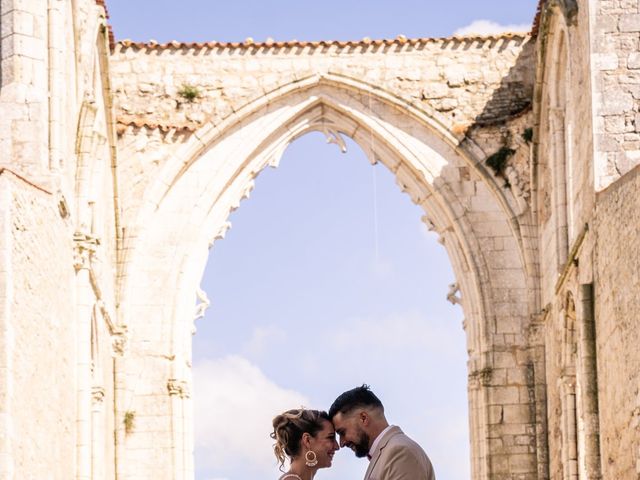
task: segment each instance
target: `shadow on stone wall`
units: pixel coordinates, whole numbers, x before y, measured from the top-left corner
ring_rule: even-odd
[[[499,86],[485,106],[483,110],[475,119],[472,127],[483,127],[497,125],[504,123],[513,117],[527,112],[532,107],[535,79],[535,39],[523,39],[524,45],[514,65],[501,81]]]

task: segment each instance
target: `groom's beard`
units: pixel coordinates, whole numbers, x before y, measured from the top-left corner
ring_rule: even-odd
[[[362,431],[359,438],[358,442],[353,444],[354,450],[356,457],[361,458],[367,457],[369,453],[370,437],[366,432]]]

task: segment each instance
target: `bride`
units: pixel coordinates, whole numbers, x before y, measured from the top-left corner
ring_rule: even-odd
[[[287,458],[290,462],[289,470],[282,475],[279,480],[312,480],[318,469],[330,467],[335,453],[339,448],[334,428],[326,412],[316,410],[298,409],[284,412],[273,419],[273,431],[270,436],[275,440],[274,451],[282,472]]]

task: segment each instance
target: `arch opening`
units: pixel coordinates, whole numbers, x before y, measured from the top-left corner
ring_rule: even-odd
[[[198,291],[210,246],[225,235],[230,225],[228,217],[253,190],[255,178],[267,165],[276,166],[284,149],[295,139],[313,130],[353,138],[373,160],[384,164],[396,177],[397,183],[425,213],[423,220],[440,238],[450,258],[460,291],[467,336],[469,403],[473,478],[486,478],[503,468],[491,460],[497,449],[489,453],[488,439],[496,435],[515,435],[513,425],[535,437],[528,394],[509,397],[512,426],[493,418],[492,412],[504,407],[507,375],[524,377],[528,364],[520,361],[526,353],[525,330],[531,309],[524,250],[508,200],[481,164],[482,154],[467,138],[462,146],[435,114],[419,110],[369,86],[320,77],[291,84],[232,115],[223,125],[210,125],[200,130],[168,163],[146,200],[144,227],[132,237],[147,250],[131,249],[122,295],[126,300],[124,318],[158,316],[156,336],[169,338],[170,379],[190,384],[190,348],[194,292]],[[185,444],[174,464],[188,464],[190,446]],[[527,455],[531,469],[535,469],[535,451]],[[174,432],[176,444],[184,440],[184,431]],[[185,422],[183,413],[178,413],[173,423]],[[191,408],[175,404],[176,413]],[[128,321],[130,328],[150,329]],[[122,392],[125,397],[133,395],[129,389]]]
[[[447,478],[469,478],[466,384],[466,353],[459,309],[446,302],[447,285],[454,282],[449,262],[436,236],[420,224],[421,208],[408,204],[387,169],[367,165],[366,154],[347,138],[347,156],[341,154],[333,145],[323,147],[320,133],[310,133],[293,142],[287,149],[277,170],[263,172],[250,199],[229,218],[233,225],[224,242],[214,244],[201,285],[213,304],[204,320],[198,320],[194,343],[195,471],[217,466],[206,472],[209,476],[231,476],[220,464],[229,468],[230,459],[249,454],[242,463],[246,471],[251,463],[265,462],[262,474],[276,474],[268,438],[263,434],[276,410],[300,406],[327,408],[340,391],[366,381],[382,398],[391,419],[417,438]],[[217,421],[205,416],[214,402],[221,413],[229,403],[214,392],[224,391],[229,372],[241,371],[236,391],[251,392],[260,386],[262,404],[254,407],[249,418],[238,418],[234,423],[250,422],[239,429],[261,446],[246,450],[239,446],[223,460],[205,448],[212,435],[234,435],[215,428]],[[363,464],[348,451],[337,454],[332,470],[321,472],[326,479],[363,475]],[[379,252],[376,260],[372,170],[375,170],[379,207]],[[276,406],[277,398],[289,398]],[[229,439],[225,444],[241,444]],[[411,365],[422,365],[417,372]],[[262,412],[262,420],[253,417]]]

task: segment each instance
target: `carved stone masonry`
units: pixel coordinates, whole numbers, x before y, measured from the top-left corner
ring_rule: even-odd
[[[449,290],[446,297],[449,302],[454,305],[459,304],[461,304],[461,296],[457,295],[460,291],[459,285],[456,283],[454,283],[449,285]]]
[[[342,153],[347,153],[347,148],[346,143],[340,132],[328,127],[323,127],[322,131],[325,135],[328,144],[333,144],[337,145]]]
[[[493,373],[493,369],[490,367],[485,367],[481,369],[473,371],[468,375],[469,387],[473,389],[478,389],[482,387],[490,386]]]
[[[172,396],[176,395],[182,398],[190,398],[190,391],[188,382],[184,380],[174,379],[169,379],[167,383],[167,387],[169,395]]]
[[[227,221],[220,227],[220,228],[209,245],[209,248],[211,248],[216,239],[217,240],[224,239],[227,232],[232,226],[231,222]]]
[[[83,232],[75,232],[73,237],[74,245],[74,269],[78,271],[85,268],[89,268],[89,262],[91,255],[95,253],[98,245],[100,245],[100,241],[99,238],[89,233]]]
[[[92,389],[92,398],[94,405],[102,404],[104,400],[105,395],[105,391],[104,387],[100,386],[93,386]]]
[[[200,288],[197,288],[196,293],[197,298],[200,302],[196,304],[194,315],[192,329],[192,334],[196,333],[195,321],[199,319],[204,317],[206,311],[211,303],[205,291]]]
[[[437,241],[441,244],[445,244],[445,238],[444,240],[443,232],[439,229],[436,226],[432,219],[427,215],[423,215],[421,218],[422,222],[425,224],[428,231],[436,233],[438,237]]]
[[[111,337],[112,343],[113,356],[123,356],[126,351],[128,343],[128,338],[125,330],[123,330],[118,332],[114,332]]]

